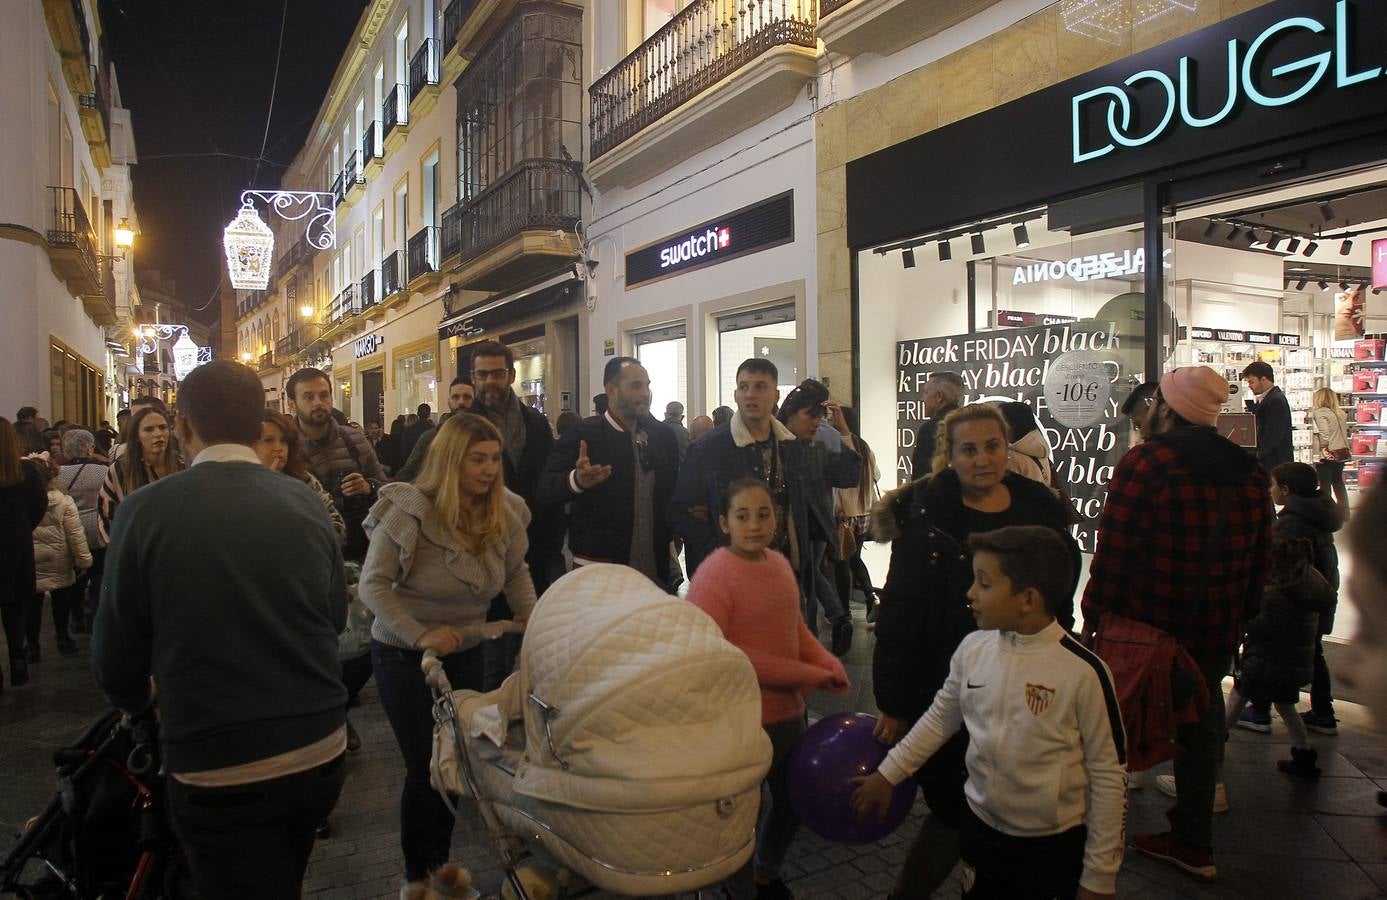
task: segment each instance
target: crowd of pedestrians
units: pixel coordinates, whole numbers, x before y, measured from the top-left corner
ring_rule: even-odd
[[[636,358],[609,359],[595,416],[550,422],[516,395],[513,351],[491,340],[475,346],[437,421],[427,403],[390,426],[342,424],[327,374],[305,367],[284,388],[290,416],[266,410],[260,383],[247,367],[221,360],[195,369],[181,385],[177,416],[156,398],[137,398],[112,429],[48,428],[31,407],[0,425],[0,604],[13,686],[24,685],[41,659],[44,594],[60,653],[91,617],[93,672],[112,704],[135,716],[159,705],[172,822],[202,897],[297,896],[314,838],[323,836],[359,740],[346,714],[373,675],[405,769],[399,814],[406,897],[447,896],[453,814],[429,783],[434,717],[419,661],[435,650],[454,688],[493,689],[516,667],[519,637],[480,643],[461,629],[502,618],[525,622],[552,582],[574,566],[623,564],[701,607],[750,659],[762,691],[762,724],[774,750],[753,862],[723,887],[731,898],[791,898],[780,866],[799,826],[789,796],[789,754],[805,731],[805,696],[851,687],[839,659],[854,641],[849,602],[860,592],[871,622],[878,740],[895,748],[876,773],[862,772],[853,804],[863,817],[885,808],[894,786],[913,777],[929,807],[890,897],[928,897],[963,859],[975,874],[971,897],[1112,897],[1123,852],[1125,789],[1142,785],[1133,754],[1163,722],[1173,741],[1174,773],[1153,783],[1175,797],[1168,832],[1131,835],[1132,847],[1203,879],[1215,878],[1212,815],[1229,807],[1220,772],[1227,728],[1268,729],[1273,706],[1294,738],[1282,771],[1308,779],[1320,773],[1309,733],[1337,731],[1323,636],[1331,632],[1340,579],[1334,536],[1346,520],[1337,403],[1317,397],[1314,419],[1324,447],[1320,466],[1290,462],[1279,436],[1285,397],[1255,362],[1246,372],[1265,444],[1250,455],[1214,430],[1229,385],[1208,367],[1179,368],[1133,390],[1122,408],[1138,439],[1114,469],[1078,618],[1074,605],[1084,559],[1070,532],[1074,512],[1053,473],[1043,432],[1026,404],[967,404],[958,374],[934,372],[922,392],[928,418],[914,439],[915,480],[880,496],[878,464],[851,411],[813,378],[782,391],[774,364],[749,358],[736,371],[735,404],[688,421],[679,402],[652,416],[650,375]],[[1387,673],[1387,573],[1380,557],[1363,555],[1351,578],[1363,631],[1342,672],[1383,716],[1382,676]],[[1157,686],[1166,718],[1124,706],[1151,659],[1127,658],[1115,636],[1135,634],[1187,679]],[[1358,553],[1387,527],[1387,495],[1367,492],[1348,527]],[[860,555],[867,539],[891,546],[889,574],[877,589]],[[341,649],[352,603],[369,624],[369,653]],[[1296,711],[1303,684],[1312,684],[1310,711]]]

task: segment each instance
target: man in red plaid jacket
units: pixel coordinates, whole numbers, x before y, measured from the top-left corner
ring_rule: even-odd
[[[1221,685],[1242,636],[1244,624],[1256,613],[1270,556],[1273,518],[1268,475],[1250,454],[1218,434],[1214,426],[1222,404],[1229,396],[1229,384],[1209,367],[1179,368],[1163,376],[1148,415],[1148,438],[1124,456],[1111,479],[1082,606],[1086,631],[1095,631],[1102,614],[1109,611],[1153,626],[1173,635],[1200,665],[1212,698],[1200,721],[1179,728],[1175,761],[1177,802],[1168,814],[1172,831],[1132,837],[1135,848],[1205,880],[1214,878],[1211,827],[1214,792],[1226,737]]]

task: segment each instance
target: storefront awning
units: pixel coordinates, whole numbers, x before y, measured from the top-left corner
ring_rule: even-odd
[[[569,302],[582,288],[583,282],[578,275],[577,264],[560,274],[517,291],[492,297],[444,319],[440,322],[438,335],[441,342],[453,337],[471,337],[500,326],[523,314],[527,315]],[[524,301],[522,306],[514,305],[519,301]]]

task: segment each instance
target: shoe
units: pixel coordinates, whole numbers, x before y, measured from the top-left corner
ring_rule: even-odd
[[[1230,808],[1228,802],[1224,783],[1218,781],[1215,791],[1213,807],[1213,813],[1227,813]],[[1155,780],[1156,787],[1163,793],[1171,797],[1177,797],[1176,778],[1172,775],[1158,775]]]
[[[41,650],[37,643],[26,644],[25,653],[25,658],[28,663],[37,663],[41,661]]]
[[[832,630],[832,654],[840,658],[850,651],[852,645],[853,631],[853,623],[851,618],[844,618],[835,623]]]
[[[1212,859],[1212,852],[1207,849],[1190,847],[1169,832],[1157,834],[1135,834],[1132,838],[1132,846],[1145,855],[1168,863],[1195,877],[1205,881],[1213,881],[1217,876],[1217,871]]]
[[[28,666],[28,662],[25,658],[19,657],[13,657],[10,659],[11,669],[11,686],[18,687],[27,683],[29,679]]]
[[[1337,725],[1337,719],[1332,713],[1325,715],[1319,715],[1311,711],[1301,713],[1302,721],[1307,729],[1324,735],[1337,736],[1338,732]]]
[[[69,636],[62,636],[55,639],[55,642],[60,653],[66,655],[75,654],[78,650],[76,642]]]
[[[782,879],[777,878],[767,883],[756,883],[757,891],[756,900],[794,900],[794,895]]]
[[[1318,756],[1317,751],[1312,748],[1302,748],[1292,747],[1290,760],[1277,760],[1277,767],[1281,772],[1299,777],[1313,780],[1318,778],[1321,774],[1321,769],[1316,765]]]
[[[1270,713],[1259,714],[1254,708],[1248,707],[1242,713],[1237,723],[1237,727],[1265,734],[1271,733],[1271,718]]]
[[[331,837],[332,833],[332,827],[329,820],[325,820],[315,827],[314,833],[316,839],[327,839]]]
[[[347,734],[346,741],[346,750],[353,753],[359,750],[361,746],[361,738],[348,718],[346,725]]]

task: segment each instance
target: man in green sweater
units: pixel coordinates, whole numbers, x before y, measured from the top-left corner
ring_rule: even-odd
[[[157,692],[170,818],[189,862],[199,895],[206,899],[299,896],[316,824],[324,820],[336,802],[344,777],[346,695],[337,658],[337,635],[346,625],[347,596],[341,551],[321,501],[305,484],[263,467],[250,445],[259,438],[263,388],[252,370],[227,359],[195,368],[179,389],[178,434],[192,467],[131,493],[116,514],[92,645],[95,679],[113,705],[132,715],[148,710]]]

